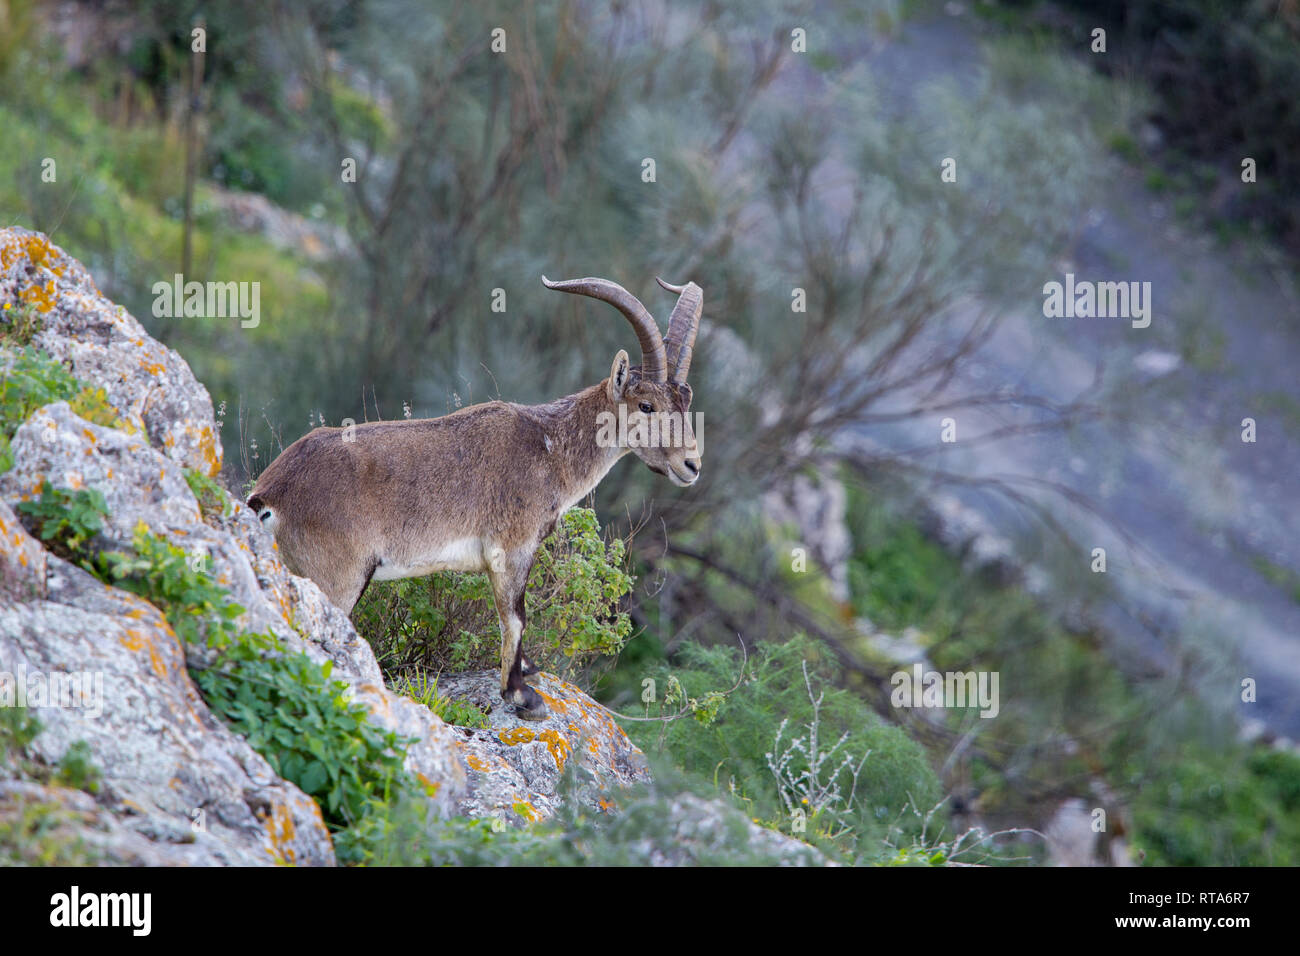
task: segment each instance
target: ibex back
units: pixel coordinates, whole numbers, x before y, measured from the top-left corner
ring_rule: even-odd
[[[614,305],[631,322],[640,342],[643,364],[631,367],[626,350],[615,355],[609,379],[566,397],[536,407],[491,401],[433,419],[363,424],[351,430],[319,427],[292,444],[262,473],[247,504],[273,534],[288,568],[315,581],[334,603],[349,613],[371,581],[423,576],[439,570],[485,571],[490,579],[502,633],[501,693],[521,717],[540,720],[548,714],[544,700],[524,679],[537,671],[522,650],[526,583],[538,548],[563,513],[591,492],[621,456],[632,450],[648,467],[682,487],[693,484],[700,474],[701,455],[687,415],[693,395],[686,381],[702,308],[702,292],[696,284],[660,285],[678,295],[665,340],[643,304],[618,284],[594,277],[553,283],[543,277],[546,287],[593,297]],[[680,428],[649,429],[650,418],[667,413]],[[628,434],[659,434],[661,441],[628,443]],[[623,418],[628,425],[611,436],[608,423]]]

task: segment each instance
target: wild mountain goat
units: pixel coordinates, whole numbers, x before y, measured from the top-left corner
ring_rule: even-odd
[[[543,277],[546,287],[595,298],[615,306],[631,323],[640,342],[642,365],[631,367],[626,350],[616,353],[608,379],[554,402],[532,406],[495,401],[468,407],[440,418],[361,424],[351,430],[319,427],[290,445],[260,476],[247,504],[275,538],[288,568],[315,581],[335,604],[349,613],[371,581],[423,576],[439,570],[484,571],[489,575],[502,633],[501,693],[521,717],[540,720],[548,714],[543,698],[523,680],[537,670],[522,651],[526,583],[538,548],[564,512],[588,495],[621,457],[631,450],[652,470],[685,487],[700,475],[701,453],[687,415],[693,394],[686,381],[702,309],[702,290],[692,282],[679,287],[657,280],[663,288],[678,295],[665,340],[644,304],[621,286],[598,277],[552,282]],[[666,413],[682,423],[667,442],[628,441]],[[627,424],[612,441],[608,422],[624,418]]]

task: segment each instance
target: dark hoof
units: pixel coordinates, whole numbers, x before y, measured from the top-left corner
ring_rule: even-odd
[[[540,668],[525,657],[521,662],[521,669],[523,676],[528,677],[540,673]]]
[[[508,694],[503,694],[503,698],[513,705],[515,716],[521,719],[533,721],[540,721],[549,717],[549,711],[543,697],[530,687],[526,686],[522,689]]]
[[[515,716],[521,719],[531,721],[541,721],[545,720],[550,716],[549,711],[544,702],[539,707],[530,709],[515,704],[514,710]]]

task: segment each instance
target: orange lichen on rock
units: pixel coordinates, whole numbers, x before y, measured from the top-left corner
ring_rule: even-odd
[[[270,845],[267,852],[277,861],[291,864],[296,861],[296,853],[292,845],[296,835],[292,812],[286,804],[278,802],[272,805],[271,811],[264,820]]]
[[[506,731],[501,731],[499,735],[499,739],[508,746],[516,746],[520,744],[531,742],[536,739],[536,734],[527,728],[519,727]]]
[[[569,756],[572,752],[572,747],[567,739],[556,730],[547,730],[537,735],[537,739],[546,742],[547,746],[559,769],[563,768]]]

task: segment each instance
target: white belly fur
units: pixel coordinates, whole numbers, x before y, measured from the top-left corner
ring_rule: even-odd
[[[373,574],[373,580],[378,581],[392,580],[423,576],[442,570],[459,571],[479,571],[487,568],[482,540],[478,538],[461,538],[448,543],[429,554],[420,556],[407,562],[395,562],[384,558]]]

